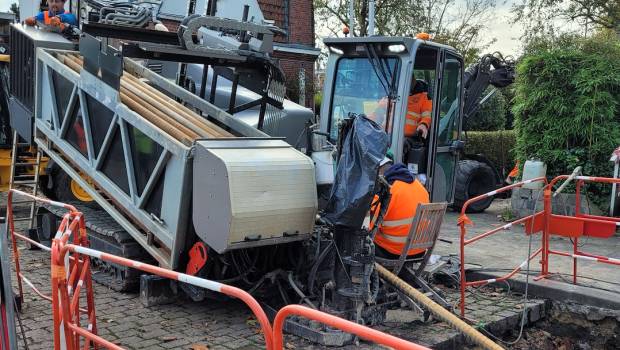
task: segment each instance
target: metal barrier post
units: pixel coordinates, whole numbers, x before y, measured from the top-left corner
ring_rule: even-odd
[[[356,335],[367,340],[396,349],[413,350],[431,350],[426,347],[412,343],[407,341],[353,322],[313,309],[300,305],[289,305],[284,307],[275,315],[273,332],[274,349],[279,350],[283,349],[283,328],[285,319],[291,315],[298,315]]]

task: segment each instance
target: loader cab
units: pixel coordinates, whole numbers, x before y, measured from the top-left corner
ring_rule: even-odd
[[[452,202],[453,198],[458,152],[462,146],[460,139],[462,113],[462,102],[463,60],[451,47],[419,39],[400,37],[326,38],[325,43],[330,51],[326,71],[324,91],[320,117],[320,129],[327,137],[330,143],[337,144],[339,122],[350,113],[364,114],[383,128],[389,136],[391,149],[395,161],[409,164],[411,169],[421,174],[433,202]],[[412,137],[405,134],[406,125],[413,122],[406,115],[415,109],[409,97],[421,93],[430,105],[424,115],[431,115],[427,138]],[[412,157],[412,144],[419,156]]]

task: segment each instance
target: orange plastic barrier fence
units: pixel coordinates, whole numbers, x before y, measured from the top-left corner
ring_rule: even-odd
[[[600,177],[578,176],[574,178],[576,182],[575,215],[571,216],[554,214],[552,204],[553,188],[559,181],[569,179],[569,175],[560,175],[547,184],[544,177],[517,183],[468,200],[463,207],[458,222],[461,231],[460,248],[461,278],[461,291],[460,309],[461,317],[465,317],[465,289],[470,286],[479,286],[509,279],[526,266],[529,261],[540,254],[541,273],[534,280],[539,280],[550,276],[549,267],[550,255],[557,255],[573,258],[573,283],[577,283],[577,261],[582,260],[620,266],[620,259],[588,253],[579,250],[578,242],[580,237],[584,236],[604,239],[612,237],[620,224],[620,218],[594,215],[581,213],[581,189],[585,182],[620,184],[620,179]],[[541,247],[508,274],[494,279],[467,281],[465,273],[465,246],[503,230],[520,223],[524,224],[526,235],[542,232]],[[473,223],[465,214],[469,204],[494,195],[536,181],[540,181],[546,184],[543,188],[543,207],[541,211],[514,221],[466,240],[466,226]],[[573,252],[554,250],[550,249],[550,239],[551,235],[556,235],[571,238],[573,245]]]
[[[88,322],[88,329],[95,338],[99,338],[99,342],[92,342],[91,338],[85,337],[84,348],[89,349],[92,343],[96,349],[98,344],[106,344],[108,343],[96,336],[97,330],[93,287],[92,283],[89,258],[75,254],[55,263],[54,259],[57,242],[67,243],[72,236],[75,245],[88,246],[84,216],[74,206],[34,196],[18,190],[13,189],[8,192],[7,207],[7,221],[12,241],[16,272],[20,296],[23,301],[23,288],[22,281],[32,288],[34,292],[43,298],[52,302],[54,334],[54,349],[61,349],[61,342],[64,349],[71,350],[80,348],[80,332],[72,333],[68,331],[71,327],[79,328],[83,312]],[[51,249],[15,231],[13,211],[13,194],[24,196],[38,202],[67,209],[68,213],[64,215],[53,241]],[[52,297],[42,294],[21,272],[19,251],[17,247],[17,239],[21,239],[33,245],[52,253],[51,275]],[[83,290],[86,295],[86,308],[80,308],[80,298]],[[59,329],[64,326],[64,333]]]
[[[258,321],[265,338],[266,350],[283,349],[282,332],[285,319],[292,314],[303,316],[356,335],[362,338],[398,349],[429,349],[427,348],[332,315],[299,305],[289,305],[280,310],[276,316],[273,329],[262,307],[250,294],[238,288],[220,283],[109,254],[89,248],[84,216],[72,206],[36,197],[17,190],[10,190],[8,197],[7,218],[11,234],[20,293],[23,297],[22,280],[40,296],[52,302],[54,333],[54,350],[64,349],[71,350],[105,347],[114,350],[122,350],[123,348],[98,336],[95,312],[94,294],[91,276],[90,259],[95,258],[104,261],[140,270],[145,272],[207,289],[240,299],[251,309]],[[12,199],[14,193],[25,196],[42,203],[66,208],[69,212],[65,214],[50,248],[14,231]],[[51,253],[52,297],[42,294],[19,270],[19,252],[16,241],[18,238]],[[85,290],[87,309],[80,308],[80,296]],[[87,322],[86,329],[79,325],[85,314]],[[68,242],[73,236],[73,244]]]
[[[542,272],[536,279],[537,280],[550,276],[549,267],[549,261],[550,255],[559,255],[573,258],[573,283],[577,283],[577,260],[583,260],[620,266],[620,259],[613,258],[587,253],[579,250],[578,242],[580,237],[584,236],[605,239],[612,237],[620,224],[620,218],[601,216],[581,213],[581,188],[585,182],[613,184],[620,184],[620,179],[613,178],[582,176],[576,176],[575,216],[568,216],[553,214],[552,209],[552,188],[558,181],[567,179],[569,175],[562,175],[553,179],[545,189],[544,194],[544,217],[535,221],[534,225],[543,230],[542,257]],[[558,235],[571,238],[573,242],[573,252],[559,251],[550,249],[550,235]]]
[[[526,266],[526,264],[542,252],[542,248],[538,249],[534,252],[524,261],[510,272],[498,278],[473,281],[467,281],[465,270],[465,247],[482,239],[504,230],[508,230],[514,225],[525,223],[527,230],[529,220],[534,220],[543,214],[544,209],[537,213],[518,219],[499,227],[490,230],[470,238],[466,240],[467,229],[466,225],[473,225],[473,223],[466,214],[467,209],[471,204],[476,202],[516,188],[520,188],[524,185],[536,182],[542,183],[546,185],[548,181],[543,177],[533,179],[519,182],[478,196],[470,199],[464,203],[457,223],[460,227],[460,313],[461,317],[465,317],[465,292],[467,287],[474,286],[481,286],[487,284],[504,281],[512,277]],[[537,230],[527,233],[532,234],[543,229]]]
[[[370,328],[320,311],[300,305],[289,305],[282,308],[276,315],[274,322],[274,348],[279,350],[283,348],[283,328],[285,320],[288,316],[293,315],[301,316],[356,335],[366,340],[372,341],[378,344],[389,346],[395,349],[412,350],[430,350],[430,349]]]

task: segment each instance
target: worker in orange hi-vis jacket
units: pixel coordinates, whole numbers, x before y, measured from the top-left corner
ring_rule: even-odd
[[[389,205],[375,237],[375,252],[377,256],[390,259],[397,258],[402,253],[419,203],[425,204],[430,202],[429,194],[425,188],[402,163],[392,164],[388,157],[381,162],[380,170],[380,174],[384,175],[387,182],[391,184]],[[409,249],[408,256],[416,256],[424,253],[423,249],[414,249]],[[378,205],[374,213],[371,213],[370,229],[374,226],[374,221],[380,209]],[[379,199],[375,196],[375,201]]]
[[[413,79],[410,96],[408,98],[408,104],[405,128],[405,137],[413,137],[419,132],[423,138],[426,138],[431,124],[432,102],[428,96],[428,85],[425,81]]]

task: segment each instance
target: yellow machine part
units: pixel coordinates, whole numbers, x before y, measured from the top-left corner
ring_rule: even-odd
[[[10,178],[11,153],[9,149],[0,149],[0,191],[4,192],[8,190]]]
[[[11,149],[0,149],[0,191],[7,191],[9,187],[10,179],[11,155]],[[39,175],[46,175],[45,169],[47,165],[48,161],[48,157],[42,157],[41,160],[39,172]],[[27,158],[21,157],[20,162],[34,163],[37,159],[34,157],[29,157]],[[27,174],[31,175],[35,172],[33,167],[26,169],[20,169],[22,174]],[[35,152],[31,152],[34,154]]]
[[[91,202],[95,200],[78,184],[75,180],[71,179],[70,182],[70,189],[74,197],[83,202]],[[93,183],[91,179],[83,174],[80,174],[82,178],[84,178],[89,184]]]

